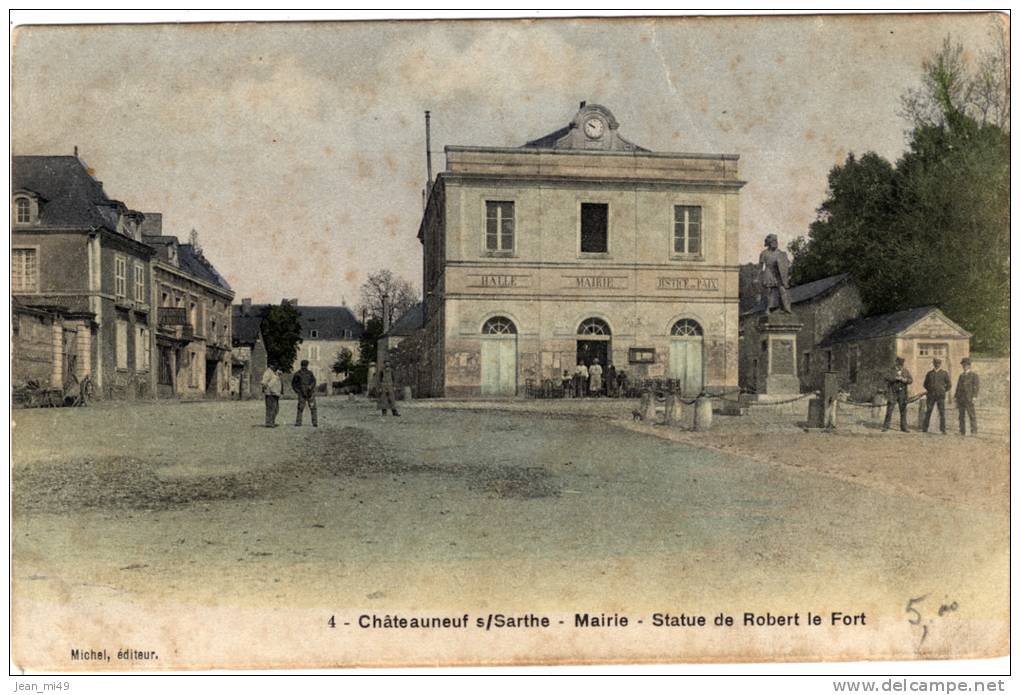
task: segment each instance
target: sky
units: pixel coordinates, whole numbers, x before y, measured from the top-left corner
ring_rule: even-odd
[[[426,177],[424,110],[432,111],[433,170],[445,169],[445,145],[519,146],[569,123],[581,101],[601,103],[615,114],[624,138],[655,151],[739,154],[744,187],[741,193],[740,260],[756,258],[766,233],[778,233],[782,245],[806,232],[825,196],[827,173],[850,153],[873,151],[894,161],[906,147],[909,124],[898,114],[901,94],[920,84],[921,64],[950,34],[973,60],[990,44],[991,15],[970,14],[850,16],[570,19],[26,26],[14,30],[11,144],[15,155],[71,155],[75,146],[110,195],[134,209],[162,213],[164,232],[186,240],[194,227],[206,255],[241,297],[267,303],[295,297],[303,304],[356,304],[366,274],[386,267],[421,287],[421,247],[416,238]]]

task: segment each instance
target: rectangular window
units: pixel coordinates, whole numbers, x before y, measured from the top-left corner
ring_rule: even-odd
[[[832,350],[826,350],[826,357],[827,371],[830,372],[834,371],[834,363]]]
[[[581,203],[581,253],[608,253],[608,204]]]
[[[859,346],[852,346],[849,348],[848,361],[848,376],[850,383],[856,383],[858,378],[860,355],[860,350]]]
[[[318,331],[316,330],[311,330],[310,332],[310,336],[313,340],[318,338]]]
[[[150,366],[149,337],[149,332],[147,328],[136,325],[135,344],[135,370],[149,371]]]
[[[942,343],[935,344],[931,343],[919,343],[918,348],[919,357],[930,358],[940,358],[944,363],[948,353],[948,344]]]
[[[38,291],[38,266],[36,249],[14,248],[12,252],[12,261],[11,280],[13,292],[33,292]]]
[[[128,322],[123,320],[116,320],[116,356],[116,369],[128,369]]]
[[[486,251],[493,251],[512,252],[514,245],[514,203],[509,201],[486,201]]]
[[[804,373],[810,373],[811,365],[811,351],[803,352],[802,361],[801,363]]]
[[[144,270],[143,266],[136,264],[134,267],[134,299],[140,302],[144,302],[145,298],[145,283]]]
[[[194,331],[198,331],[200,328],[198,324],[198,310],[196,301],[190,302],[189,317],[189,321]]]
[[[115,257],[115,294],[117,298],[126,298],[126,285],[127,273],[126,268],[127,266],[125,257],[119,255]]]
[[[696,206],[674,206],[674,254],[693,255],[702,255],[702,231],[701,208]]]

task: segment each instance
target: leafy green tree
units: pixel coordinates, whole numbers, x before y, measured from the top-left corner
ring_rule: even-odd
[[[975,351],[1001,353],[1009,351],[1009,175],[1008,97],[1005,108],[994,94],[994,60],[986,53],[976,73],[969,72],[962,48],[947,40],[934,58],[925,62],[922,88],[908,94],[906,114],[914,120],[907,151],[894,166],[874,153],[850,157],[830,172],[828,193],[806,238],[797,239],[788,246],[793,256],[792,279],[797,284],[846,271],[854,278],[870,313],[880,313],[927,305],[940,306],[948,316],[973,333],[972,347]]]
[[[267,359],[269,366],[280,369],[286,372],[291,371],[298,352],[298,347],[302,341],[301,335],[300,314],[294,306],[285,302],[280,305],[269,306],[264,316],[262,324],[262,333],[267,352]]]
[[[373,317],[367,321],[364,332],[360,340],[360,351],[359,363],[366,365],[370,365],[374,364],[377,358],[377,344],[379,339],[383,333],[383,322],[381,318],[377,317]]]
[[[333,372],[337,374],[344,374],[348,373],[353,369],[354,365],[353,352],[348,348],[341,348],[336,354],[334,362],[331,367]]]

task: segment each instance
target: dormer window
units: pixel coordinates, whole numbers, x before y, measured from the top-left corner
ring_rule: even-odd
[[[29,194],[22,193],[14,195],[14,208],[13,215],[15,224],[21,225],[37,223],[38,218],[38,205],[36,200]]]

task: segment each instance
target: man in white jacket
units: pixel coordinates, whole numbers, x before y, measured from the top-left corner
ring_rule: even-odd
[[[265,423],[265,427],[276,427],[276,418],[279,408],[279,400],[282,392],[281,371],[275,370],[270,366],[265,371],[262,377],[261,384],[262,390],[265,397],[265,404],[266,408]]]

